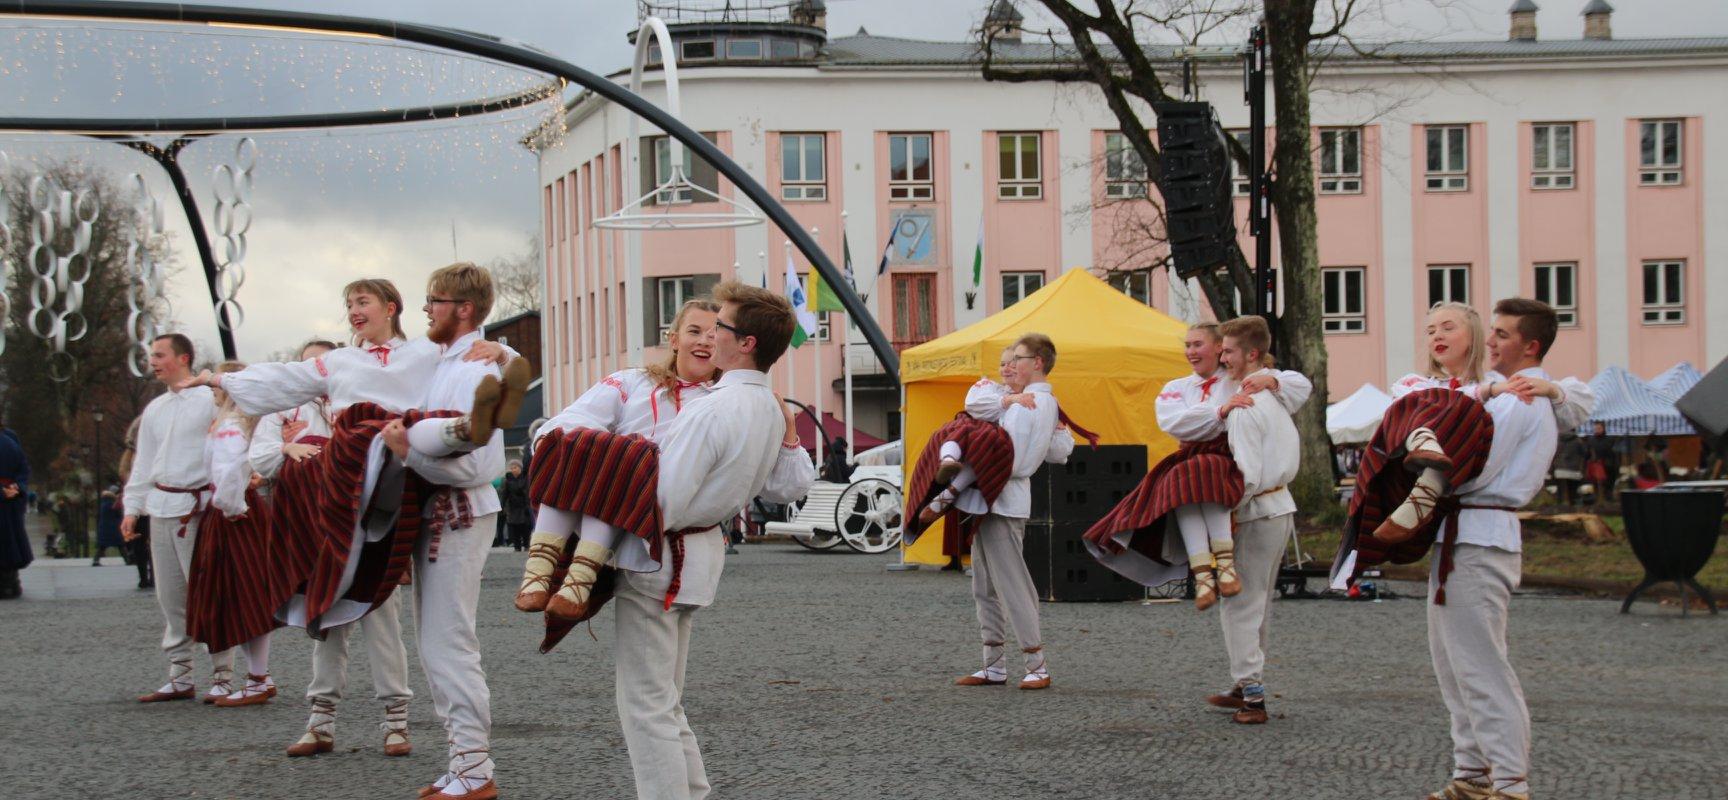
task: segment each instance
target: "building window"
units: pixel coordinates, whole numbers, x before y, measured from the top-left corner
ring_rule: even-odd
[[[1325,333],[1366,333],[1365,288],[1365,268],[1359,267],[1341,268],[1326,268],[1322,270],[1323,286],[1323,329]]]
[[[1684,283],[1685,261],[1650,261],[1643,264],[1643,323],[1649,325],[1685,324],[1685,300]]]
[[[785,134],[780,137],[782,164],[782,199],[790,201],[826,201],[825,146],[825,134]]]
[[[1129,271],[1110,272],[1106,281],[1113,287],[1139,302],[1146,305],[1151,305],[1151,270],[1135,270]]]
[[[688,40],[680,43],[680,61],[710,60],[716,57],[716,43],[712,40]]]
[[[933,200],[934,196],[934,176],[932,153],[933,135],[928,133],[913,134],[890,134],[889,139],[889,159],[890,163],[889,190],[889,199],[899,201]]]
[[[1577,294],[1576,283],[1577,267],[1575,263],[1548,263],[1535,265],[1534,272],[1535,298],[1550,305],[1555,311],[1561,327],[1577,327]]]
[[[1470,303],[1469,281],[1471,268],[1467,265],[1443,265],[1428,267],[1428,306],[1444,302]]]
[[[1043,287],[1046,275],[1041,271],[1032,272],[1002,272],[1002,307],[1006,308],[1013,305]]]
[[[1575,186],[1574,166],[1574,138],[1575,126],[1571,123],[1541,124],[1533,126],[1533,145],[1531,185],[1533,189],[1571,189]]]
[[[1148,171],[1139,154],[1122,133],[1107,133],[1105,137],[1105,160],[1106,198],[1142,198],[1147,196]]]
[[[657,65],[661,63],[662,56],[658,43],[650,43],[647,58],[647,64],[652,65]]]
[[[1232,155],[1232,151],[1226,148],[1226,158],[1232,183],[1232,192],[1234,196],[1246,197],[1250,195],[1252,187],[1250,174],[1241,167]],[[1251,153],[1251,130],[1231,130],[1226,133],[1245,150]]]
[[[1640,185],[1678,185],[1682,179],[1682,150],[1683,120],[1645,120],[1640,123]]]
[[[655,186],[665,186],[673,177],[671,158],[671,141],[669,137],[661,136],[653,138],[654,170],[653,175]],[[655,199],[658,204],[680,204],[693,202],[694,196],[693,190],[688,184],[658,191]],[[682,174],[687,178],[693,174],[693,156],[689,148],[682,148]]]
[[[1042,197],[1041,184],[1040,136],[1036,133],[998,133],[999,155],[999,170],[998,197],[1004,199],[1037,199]]]
[[[1467,150],[1468,126],[1428,126],[1425,131],[1426,141],[1426,190],[1431,191],[1464,191],[1468,189],[1468,155]]]
[[[934,339],[936,335],[936,282],[934,273],[892,273],[893,343],[896,350],[902,350]]]
[[[657,298],[657,327],[659,338],[650,345],[654,346],[664,343],[667,332],[671,329],[679,310],[686,301],[694,297],[694,278],[689,276],[660,278],[655,280]]]
[[[770,42],[770,54],[772,58],[777,60],[786,59],[796,59],[799,55],[798,43],[789,39],[772,38]]]
[[[728,39],[726,51],[728,59],[761,59],[763,54],[761,39]]]
[[[1357,128],[1321,130],[1319,191],[1323,194],[1353,194],[1362,192],[1361,143],[1361,130]]]

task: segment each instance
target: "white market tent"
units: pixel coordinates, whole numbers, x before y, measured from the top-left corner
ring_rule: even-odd
[[[1327,408],[1327,430],[1335,444],[1352,444],[1367,443],[1373,435],[1386,411],[1394,401],[1392,397],[1371,384],[1365,383],[1351,395]]]
[[[1590,386],[1596,396],[1596,406],[1585,427],[1586,433],[1592,423],[1603,422],[1607,434],[1613,436],[1692,435],[1697,432],[1675,407],[1673,401],[1664,397],[1623,367],[1610,366],[1590,381]]]
[[[1702,380],[1702,375],[1689,361],[1682,361],[1652,379],[1648,384],[1659,397],[1671,404],[1674,403]]]

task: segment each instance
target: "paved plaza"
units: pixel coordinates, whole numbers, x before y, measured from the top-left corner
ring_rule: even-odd
[[[728,563],[718,605],[699,614],[688,679],[687,707],[720,798],[1299,798],[1412,800],[1439,785],[1449,761],[1445,718],[1428,664],[1422,602],[1412,597],[1377,602],[1281,601],[1274,605],[1271,725],[1235,726],[1200,700],[1228,683],[1217,618],[1181,604],[1046,604],[1042,611],[1055,686],[1046,692],[954,688],[951,679],[976,667],[977,637],[966,580],[951,571],[886,572],[887,559],[768,543],[747,545]],[[0,604],[0,693],[6,718],[0,796],[22,798],[405,798],[442,771],[444,745],[416,662],[411,723],[416,752],[407,759],[383,758],[363,648],[357,648],[333,755],[290,761],[281,752],[302,731],[310,642],[295,629],[277,632],[272,666],[283,695],[267,706],[224,710],[189,702],[144,707],[131,699],[162,682],[159,612],[150,593],[133,588],[134,572],[117,565],[41,561],[25,572],[26,600]],[[1513,603],[1510,638],[1535,720],[1534,795],[1539,798],[1645,800],[1728,798],[1728,617],[1691,616],[1647,603],[1623,617],[1613,601],[1527,593]],[[611,612],[549,656],[536,653],[540,620],[509,607],[521,556],[496,549],[487,568],[480,629],[494,704],[494,750],[504,797],[626,799],[634,796],[612,699]],[[199,689],[207,688],[207,662],[199,659]]]

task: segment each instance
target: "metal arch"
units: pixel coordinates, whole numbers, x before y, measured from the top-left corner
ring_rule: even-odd
[[[115,19],[177,23],[234,24],[377,36],[427,45],[538,71],[579,85],[649,121],[695,153],[735,185],[774,222],[834,290],[891,379],[899,383],[899,361],[896,352],[855,291],[812,238],[759,182],[694,129],[633,92],[574,64],[530,48],[475,34],[441,27],[359,17],[268,9],[139,2],[135,0],[11,0],[0,13],[9,16],[47,16]],[[166,130],[177,127],[178,121],[168,117],[155,122]],[[80,127],[77,120],[58,120],[71,130]],[[271,118],[233,118],[236,124]],[[16,119],[0,121],[0,128],[8,127]]]

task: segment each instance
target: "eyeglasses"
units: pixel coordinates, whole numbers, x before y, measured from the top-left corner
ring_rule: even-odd
[[[1014,362],[1020,360],[1035,360],[1037,356],[1020,355],[1010,357],[1000,362],[1000,366],[1005,367]]]
[[[464,301],[448,298],[442,298],[431,296],[427,296],[425,299],[425,305],[450,304],[459,303]]]
[[[743,338],[747,334],[743,334],[741,330],[734,326],[716,317],[715,321],[715,325],[730,332],[736,337]]]

